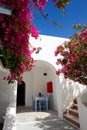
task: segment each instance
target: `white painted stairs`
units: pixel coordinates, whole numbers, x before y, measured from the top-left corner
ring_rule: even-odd
[[[78,128],[80,128],[79,118],[78,107],[77,100],[76,98],[73,102],[72,106],[64,112],[63,117],[64,119],[74,126]]]

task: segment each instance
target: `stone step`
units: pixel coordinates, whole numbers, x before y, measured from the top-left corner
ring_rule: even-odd
[[[68,113],[66,114],[63,115],[63,116],[65,120],[66,120],[73,125],[79,128],[80,128],[79,119],[79,118]]]
[[[77,99],[74,99],[74,103],[78,104],[77,103]]]
[[[78,104],[74,103],[73,106],[74,109],[78,109]]]
[[[74,117],[79,117],[78,110],[76,109],[69,109],[69,114],[76,116]]]

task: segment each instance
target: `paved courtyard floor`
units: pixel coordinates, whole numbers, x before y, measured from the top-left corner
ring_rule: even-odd
[[[36,111],[32,111],[32,109],[27,107],[21,107],[17,108],[16,120],[17,124],[17,130],[78,130],[80,129],[73,127],[75,126],[70,125],[69,123],[64,120],[62,120],[58,117],[58,113],[55,111],[50,110],[45,112],[43,111],[39,112],[41,111],[34,112]]]

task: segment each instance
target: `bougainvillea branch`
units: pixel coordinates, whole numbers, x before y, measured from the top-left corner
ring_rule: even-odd
[[[61,69],[57,69],[59,70],[56,72],[59,76],[62,72],[65,78],[67,78],[72,79],[70,80],[76,81],[82,84],[87,85],[87,29],[84,30],[79,33],[76,33],[70,38],[68,42],[65,43],[60,46],[58,46],[55,52],[55,56],[59,56],[59,55],[63,57],[61,59],[60,56],[57,60],[57,65],[61,65]]]
[[[10,74],[8,77],[4,77],[4,79],[7,79],[9,84],[10,83],[13,82],[15,79],[18,80],[21,78],[23,73],[32,69],[34,60],[31,55],[34,52],[35,48],[31,48],[30,46],[29,39],[31,35],[37,39],[39,31],[37,31],[35,26],[32,23],[33,16],[31,12],[32,12],[30,6],[31,6],[34,8],[38,8],[42,11],[46,5],[47,1],[45,0],[0,0],[0,6],[3,6],[11,10],[12,14],[10,15],[0,13],[0,50],[1,56],[4,55],[1,58],[1,62],[2,61],[5,68],[9,69]],[[53,1],[56,3],[61,2],[56,0],[57,1]],[[66,4],[63,0],[63,5]],[[59,8],[61,8],[61,6],[56,6]]]

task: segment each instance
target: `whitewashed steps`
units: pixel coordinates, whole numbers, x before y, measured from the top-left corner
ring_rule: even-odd
[[[66,111],[63,115],[64,119],[73,125],[79,128],[80,128],[79,119],[78,109],[78,105],[76,99],[73,101],[73,105],[67,110]]]

